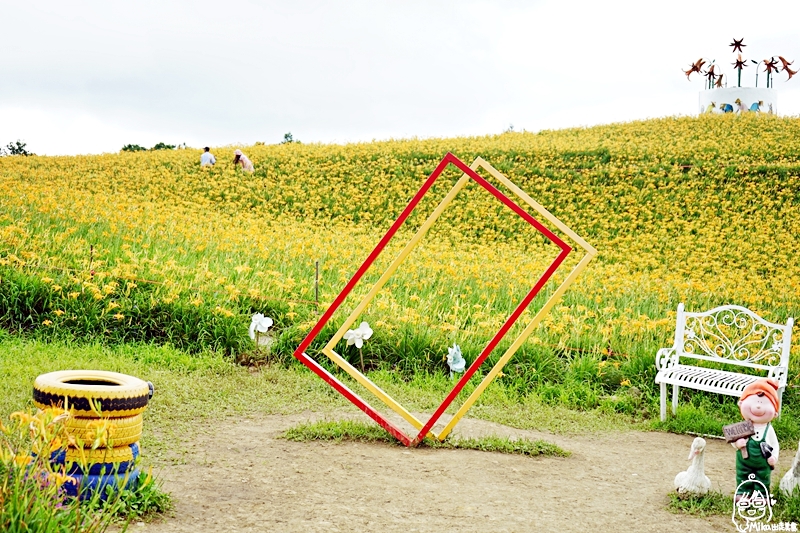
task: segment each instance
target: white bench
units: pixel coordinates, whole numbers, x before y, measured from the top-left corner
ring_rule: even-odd
[[[734,396],[738,397],[747,385],[762,377],[771,377],[778,381],[781,401],[787,380],[793,318],[789,318],[785,325],[768,322],[746,308],[733,305],[720,306],[705,312],[685,312],[683,302],[677,309],[676,327],[673,347],[660,349],[656,356],[657,375],[654,381],[660,385],[660,415],[663,422],[666,418],[667,385],[672,385],[672,414],[676,412],[680,387]],[[721,364],[740,368],[747,373],[711,368]],[[755,370],[761,371],[762,375],[754,375]]]

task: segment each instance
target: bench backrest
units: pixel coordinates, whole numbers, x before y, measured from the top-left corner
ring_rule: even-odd
[[[679,303],[674,346],[678,357],[691,357],[721,363],[726,363],[766,370],[777,366],[788,367],[793,318],[789,318],[785,325],[767,322],[756,314],[744,307],[733,305],[720,306],[705,312],[685,312],[683,303]]]

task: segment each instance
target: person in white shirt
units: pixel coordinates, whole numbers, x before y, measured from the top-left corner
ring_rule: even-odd
[[[216,163],[216,159],[214,155],[210,151],[210,147],[205,147],[204,152],[201,156],[200,160],[201,164],[201,167],[212,166]]]

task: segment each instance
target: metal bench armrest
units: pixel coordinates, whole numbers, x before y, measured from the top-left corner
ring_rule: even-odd
[[[785,387],[788,373],[788,368],[784,366],[777,366],[770,369],[769,372],[768,377],[777,380],[781,387]]]
[[[659,349],[656,355],[656,367],[659,371],[676,365],[678,361],[674,346],[669,348],[665,348]]]

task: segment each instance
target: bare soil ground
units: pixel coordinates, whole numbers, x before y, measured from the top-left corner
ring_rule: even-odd
[[[529,457],[466,450],[414,449],[382,444],[318,442],[296,443],[277,438],[282,431],[301,422],[320,418],[313,414],[222,421],[188,437],[186,464],[159,467],[157,473],[176,503],[173,515],[157,522],[131,524],[130,531],[156,533],[212,531],[217,532],[415,531],[502,532],[552,531],[734,532],[730,517],[703,518],[672,514],[665,509],[675,474],[689,467],[687,457],[693,437],[653,432],[617,432],[586,436],[563,436],[520,430],[480,420],[465,419],[455,428],[460,436],[505,435],[548,440],[573,453],[569,458]],[[730,446],[719,440],[706,439],[705,470],[716,489],[734,492],[734,455]],[[784,472],[791,463],[792,450],[784,450],[777,472]]]

